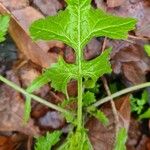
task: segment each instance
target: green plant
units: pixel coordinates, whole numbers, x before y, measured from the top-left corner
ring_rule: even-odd
[[[31,98],[37,101],[63,113],[68,122],[72,122],[75,128],[74,131],[70,132],[65,143],[58,149],[77,150],[89,150],[93,149],[88,138],[87,131],[84,127],[84,112],[94,116],[107,125],[108,121],[105,115],[96,108],[97,107],[113,98],[121,95],[131,91],[150,86],[150,83],[147,83],[132,87],[116,93],[92,104],[96,100],[93,94],[89,92],[83,92],[89,88],[93,88],[98,78],[107,73],[111,73],[111,66],[109,62],[109,56],[111,49],[105,50],[101,55],[94,59],[89,61],[84,60],[83,55],[83,49],[88,42],[90,40],[94,37],[105,36],[114,39],[123,39],[127,38],[128,32],[134,28],[136,21],[135,19],[127,18],[123,18],[111,15],[106,13],[101,10],[95,9],[91,6],[91,0],[66,0],[68,6],[64,11],[60,11],[57,16],[49,17],[37,21],[32,24],[30,28],[30,33],[34,40],[42,39],[43,40],[58,40],[62,41],[73,48],[75,52],[77,58],[75,64],[69,64],[64,61],[63,58],[59,58],[58,63],[54,64],[48,69],[45,70],[41,76],[40,76],[28,87],[26,91],[1,76],[0,75],[0,80],[4,82],[18,91],[26,95],[25,115],[24,117],[27,122],[30,115],[31,107]],[[70,101],[67,91],[67,84],[71,79],[75,79],[78,83],[77,112],[72,112],[63,108],[48,102],[43,99],[36,96],[31,93],[45,84],[50,82],[52,86],[55,90],[61,91],[65,94],[68,101]],[[116,145],[121,145],[121,140],[125,141],[126,137],[124,130],[120,129],[118,133]],[[52,138],[55,134],[52,133],[51,136],[47,136],[46,140]],[[54,145],[52,144],[50,147]]]
[[[149,57],[150,55],[150,45],[146,45],[144,46],[145,50],[145,51],[148,55]]]
[[[132,96],[131,96],[130,100],[131,98],[131,111],[134,112],[136,112],[139,116],[141,114],[144,108],[145,104],[147,104],[148,100],[148,93],[145,89],[142,94],[141,98],[136,98]]]
[[[39,137],[36,139],[35,150],[42,150],[44,148],[46,150],[50,150],[52,146],[53,146],[58,142],[59,142],[61,134],[61,132],[59,131],[55,131],[52,133],[47,132],[46,136],[45,137],[43,136]]]
[[[130,100],[132,101],[130,101],[131,105],[131,111],[136,113],[137,114],[139,119],[150,118],[150,109],[148,109],[144,112],[143,112],[146,107],[145,107],[148,103],[149,95],[147,90],[144,90],[142,94],[141,98],[136,98],[132,96],[131,96]]]
[[[67,83],[72,79],[77,80],[78,84],[78,103],[76,123],[76,129],[75,133],[70,134],[67,143],[63,149],[84,149],[84,146],[86,146],[88,150],[89,141],[84,128],[83,111],[84,104],[83,101],[86,96],[85,95],[83,90],[87,88],[86,86],[83,87],[83,79],[87,82],[92,82],[91,86],[96,82],[99,77],[106,73],[111,73],[111,68],[109,60],[110,49],[105,50],[100,56],[90,61],[85,61],[83,57],[83,49],[90,39],[91,40],[93,37],[104,36],[115,39],[123,39],[127,37],[128,31],[133,29],[137,20],[129,18],[124,18],[113,16],[104,12],[100,10],[96,10],[90,6],[91,0],[66,0],[68,5],[65,11],[59,12],[57,16],[49,17],[36,21],[31,25],[30,30],[31,35],[34,40],[40,39],[45,40],[58,40],[62,41],[73,48],[75,52],[76,56],[76,60],[75,64],[68,64],[61,58],[59,58],[58,63],[54,64],[48,69],[37,79],[32,84],[26,91],[31,92],[36,89],[40,87],[47,82],[51,82],[52,87],[56,90],[61,91],[65,94],[69,102],[69,98],[67,92]],[[88,108],[88,112],[95,117],[102,118],[97,116],[105,116],[97,110],[93,106]],[[27,120],[31,109],[30,102],[31,104],[31,98],[27,96],[26,107],[26,111],[25,116]],[[81,140],[86,141],[82,144],[78,141],[83,141]],[[90,97],[92,96],[90,93]]]
[[[121,128],[118,133],[116,139],[115,147],[114,150],[125,150],[126,148],[125,144],[127,139],[127,132],[125,128]]]

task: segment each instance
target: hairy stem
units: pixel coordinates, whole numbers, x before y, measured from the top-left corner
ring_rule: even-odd
[[[77,117],[78,123],[78,127],[77,128],[79,131],[82,127],[82,79],[81,77],[78,81],[78,110],[77,115],[78,119]]]
[[[1,81],[8,85],[17,91],[29,97],[38,102],[47,106],[48,106],[48,107],[63,113],[71,113],[62,108],[57,106],[57,105],[51,103],[47,101],[46,100],[39,97],[35,95],[31,94],[27,92],[23,89],[17,85],[3,77],[3,76],[0,75],[0,81]]]
[[[82,91],[83,87],[82,82],[82,55],[81,40],[81,24],[80,19],[81,21],[81,17],[80,10],[81,12],[80,8],[80,4],[79,3],[78,14],[78,42],[77,57],[78,73],[78,103],[77,118],[77,130],[80,131],[82,127]]]
[[[96,108],[97,107],[103,104],[104,103],[105,103],[111,100],[112,99],[113,99],[120,96],[128,93],[131,92],[144,88],[149,87],[150,86],[150,82],[145,82],[147,83],[144,83],[130,87],[115,93],[110,96],[104,97],[106,98],[101,99],[95,103],[93,104]]]

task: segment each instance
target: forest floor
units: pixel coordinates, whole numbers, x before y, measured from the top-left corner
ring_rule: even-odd
[[[11,14],[14,18],[10,25],[9,35],[7,35],[6,41],[0,44],[0,73],[23,88],[26,89],[37,76],[41,74],[43,68],[45,68],[56,62],[59,55],[63,56],[64,60],[70,63],[74,62],[75,57],[72,49],[63,43],[58,41],[45,42],[41,41],[34,44],[28,35],[28,28],[33,21],[48,15],[55,15],[60,10],[66,8],[66,3],[62,0],[10,0],[0,0],[0,5],[4,6]],[[107,47],[113,47],[111,55],[111,63],[113,71],[112,75],[105,76],[111,91],[113,93],[131,86],[150,81],[150,59],[144,49],[145,44],[150,44],[150,0],[93,0],[92,3],[94,8],[102,9],[112,14],[128,17],[136,18],[138,22],[135,30],[129,33],[129,36],[127,40],[111,40],[104,37],[98,38],[93,38],[85,48],[84,53],[84,58],[88,60],[92,59],[101,54],[104,45]],[[27,125],[23,125],[23,117],[25,97],[4,84],[0,82],[0,150],[31,150],[34,146],[34,137],[57,129],[61,129],[65,135],[69,130],[70,126],[66,123],[64,118],[56,111],[50,109],[34,101],[33,100],[32,107],[31,118]],[[150,107],[150,88],[146,88],[120,97],[115,103],[119,114],[123,117],[123,122],[128,130],[127,150],[150,150],[150,120],[149,118],[138,120],[138,117]],[[114,139],[114,117],[109,103],[102,106],[102,109],[110,120],[110,124],[109,127],[105,127],[97,120],[93,118],[89,119],[86,126],[89,130],[89,136],[93,145],[95,150],[111,150]],[[60,92],[55,91],[49,85],[45,85],[39,90],[33,93],[53,103],[58,104],[62,102],[65,96]],[[101,79],[99,79],[97,83],[97,87],[95,91],[97,99],[107,96],[107,92]],[[68,86],[68,92],[70,96],[77,96],[77,85],[76,81],[71,81]],[[141,108],[136,102],[142,100],[142,94],[146,91],[148,98]],[[135,110],[135,106],[141,109],[140,113]]]

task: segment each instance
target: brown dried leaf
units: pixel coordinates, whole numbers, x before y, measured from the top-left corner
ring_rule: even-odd
[[[92,118],[88,121],[87,126],[89,130],[89,137],[94,147],[94,150],[112,150],[115,139],[114,137],[115,135],[114,130],[115,132],[114,118],[113,116],[111,107],[110,106],[108,107],[104,107],[101,109],[107,116],[109,118],[110,124],[107,126],[106,127],[101,124],[97,119],[93,118]],[[118,112],[118,113],[120,117],[120,123],[121,127],[125,127],[128,130],[130,119],[130,109],[129,96],[125,96],[121,98],[120,97],[117,101],[116,99],[116,105]]]
[[[24,103],[22,98],[21,95],[11,88],[6,85],[1,85],[0,90],[1,90],[0,95],[0,114],[1,118],[0,127],[0,131],[18,131],[25,134],[33,136],[39,134],[39,129],[34,124],[34,122],[31,118],[30,121],[25,126],[23,123],[23,119],[24,107]],[[19,85],[19,81],[18,80],[15,76],[12,71],[11,71],[7,73],[8,75],[8,79],[12,80],[14,82]]]
[[[0,0],[1,4],[2,3],[10,10],[20,9],[25,7],[29,5],[29,0]]]
[[[45,1],[41,0],[33,0],[34,7],[35,5],[39,10],[40,8],[40,10],[44,15],[49,16],[56,15],[57,11],[63,8],[62,7],[62,6],[58,0],[54,0],[48,1],[50,0],[43,0]]]
[[[136,84],[141,83],[146,81],[146,77],[145,76],[150,70],[150,60],[146,55],[144,51],[143,46],[142,44],[130,44],[126,42],[113,42],[109,45],[113,46],[113,50],[111,56],[111,62],[114,74],[122,74],[125,78],[130,84]]]
[[[112,8],[117,7],[123,5],[123,2],[124,4],[125,0],[107,0],[107,6]]]
[[[34,43],[29,36],[28,29],[31,23],[36,20],[43,17],[43,15],[37,10],[32,7],[29,6],[19,10],[14,10],[10,12],[6,7],[5,4],[0,2],[0,12],[3,14],[10,14],[12,18],[10,23],[9,32],[12,37],[14,40],[17,46],[25,56],[33,62],[43,67],[49,67],[52,63],[56,62],[57,58],[57,54],[53,53],[50,52],[50,49],[56,46],[62,48],[64,47],[64,44],[61,42],[57,41],[45,42],[41,41]]]
[[[17,133],[16,135],[15,133],[9,136],[0,136],[0,150],[15,150],[21,148],[22,148],[26,149],[27,141],[27,136]]]

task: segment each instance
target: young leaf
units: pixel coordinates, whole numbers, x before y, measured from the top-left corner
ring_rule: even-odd
[[[88,42],[88,41],[94,37],[103,36],[109,37],[115,39],[122,39],[127,38],[127,33],[134,28],[136,21],[135,19],[127,18],[123,18],[111,15],[106,13],[101,10],[95,9],[91,6],[91,0],[66,0],[66,1],[68,5],[65,11],[61,11],[55,16],[46,17],[45,19],[41,19],[35,22],[31,25],[30,31],[31,35],[35,40],[39,39],[46,40],[58,40],[62,41],[70,46],[76,50],[80,46],[81,50]]]
[[[47,133],[45,137],[43,136],[40,137],[36,139],[35,150],[44,150],[42,149],[47,150],[51,150],[52,146],[53,146],[58,142],[59,142],[61,134],[61,132],[59,131],[55,131],[51,133]]]
[[[83,94],[83,106],[88,106],[96,101],[95,96],[95,94],[91,92],[87,91],[87,92]]]
[[[109,121],[105,114],[103,112],[92,106],[93,107],[89,107],[87,111],[93,116],[99,120],[102,124],[107,125],[109,124]]]
[[[119,130],[117,135],[116,142],[114,150],[126,150],[126,146],[125,145],[127,138],[127,132],[125,128],[120,128],[120,130]]]
[[[36,90],[43,86],[45,84],[49,82],[50,82],[50,78],[48,77],[48,73],[46,70],[43,74],[36,78],[26,90],[28,93],[31,93]],[[25,106],[24,113],[24,121],[26,122],[28,121],[30,117],[31,107],[31,98],[28,96],[26,96]]]
[[[8,16],[4,16],[0,15],[0,42],[4,41],[5,39],[5,37],[3,36],[5,36],[9,25],[10,17]]]
[[[77,131],[74,133],[70,133],[67,138],[66,142],[61,146],[60,147],[58,150],[93,150],[93,148],[91,144],[86,131],[84,130],[86,129],[82,129],[79,133],[79,131]]]
[[[150,55],[150,45],[145,45],[144,47],[146,52],[149,57]]]
[[[150,117],[150,107],[149,109],[144,112],[144,113],[139,116],[140,121],[142,119],[149,119]]]

